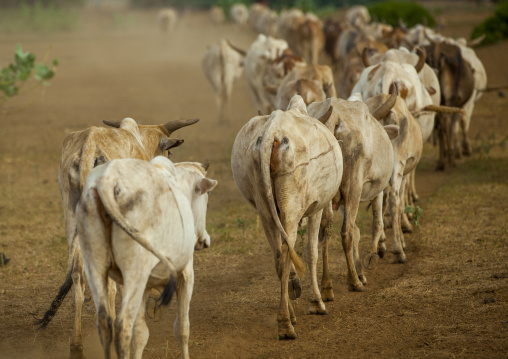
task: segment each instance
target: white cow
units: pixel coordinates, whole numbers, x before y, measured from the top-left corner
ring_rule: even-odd
[[[304,267],[293,248],[297,238],[298,224],[302,218],[308,217],[308,242],[306,257],[310,273],[310,304],[309,313],[314,314],[327,314],[318,286],[316,268],[318,256],[318,234],[323,207],[327,206],[339,187],[342,176],[342,157],[339,145],[330,131],[317,120],[308,115],[304,102],[300,96],[295,96],[291,101],[287,111],[277,110],[270,115],[254,117],[240,130],[233,145],[231,161],[234,179],[243,196],[258,212],[274,256],[276,270],[281,282],[281,298],[278,316],[277,315],[279,339],[293,339],[297,337],[292,324],[296,324],[296,318],[288,296],[295,300],[301,293],[301,283],[294,273],[290,273],[292,262],[300,272]]]
[[[308,106],[309,113],[323,123],[335,137],[341,148],[344,160],[343,166],[344,174],[339,190],[333,200],[333,206],[335,210],[343,205],[343,223],[341,231],[343,249],[345,254],[348,268],[348,274],[347,278],[349,290],[354,291],[363,291],[367,281],[362,269],[359,257],[359,251],[360,229],[355,223],[359,207],[361,201],[371,201],[373,211],[372,240],[376,241],[381,237],[383,229],[382,211],[383,191],[387,185],[393,170],[394,154],[389,140],[398,136],[398,126],[391,125],[383,127],[369,112],[367,105],[361,101],[361,96],[357,94],[346,100],[332,98],[322,102],[316,102]],[[327,283],[323,277],[323,292],[327,295],[323,300],[333,300],[333,295],[330,279]],[[327,207],[324,212],[322,222],[329,222],[332,217],[331,208]],[[386,102],[377,112],[388,113],[394,104]],[[325,254],[326,247],[323,247],[323,258],[328,258]],[[321,223],[326,227],[329,223]],[[328,241],[324,241],[326,246]]]
[[[158,13],[157,18],[161,31],[171,33],[174,29],[177,23],[178,19],[178,14],[175,9],[171,8],[163,8],[165,9],[161,9]]]
[[[250,46],[245,59],[245,73],[248,81],[250,93],[254,103],[255,110],[259,110],[264,113],[271,113],[272,107],[265,89],[263,78],[266,67],[270,65],[271,61],[281,56],[288,47],[287,41],[277,39],[260,34],[254,43]]]
[[[247,7],[243,4],[238,3],[233,5],[230,10],[230,16],[233,21],[234,22],[239,25],[246,25],[249,17],[249,13]]]
[[[234,81],[238,79],[242,76],[244,67],[245,51],[239,49],[226,40],[222,40],[217,44],[210,46],[207,50],[202,61],[202,67],[205,75],[213,88],[218,109],[218,122],[228,122],[230,114],[230,103],[233,86]]]
[[[395,138],[391,140],[394,152],[393,171],[390,181],[390,191],[388,199],[388,209],[392,220],[393,230],[392,252],[394,255],[394,263],[403,263],[407,261],[404,251],[405,245],[404,238],[401,226],[401,222],[405,206],[405,192],[407,188],[404,183],[409,180],[415,169],[420,159],[423,147],[423,143],[422,139],[420,126],[408,109],[403,99],[398,96],[398,91],[396,87],[392,85],[390,89],[390,95],[383,94],[370,98],[366,101],[370,111],[374,114],[377,120],[384,126],[391,125],[399,126],[399,135]],[[378,254],[382,257],[386,247],[382,242],[379,247],[377,242],[373,240],[373,245],[371,250],[371,254]],[[388,101],[392,101],[394,104],[390,111],[381,114],[376,110]],[[385,239],[383,234],[381,241]]]
[[[148,330],[145,320],[145,303],[151,287],[161,291],[160,303],[168,305],[176,288],[177,296],[177,314],[174,327],[174,333],[178,340],[183,358],[188,358],[189,322],[188,315],[194,280],[193,265],[193,250],[210,246],[210,238],[205,228],[208,193],[217,185],[217,181],[205,178],[206,170],[200,163],[182,163],[175,166],[169,159],[159,156],[148,162],[135,159],[118,159],[97,167],[90,173],[77,208],[78,232],[84,260],[86,274],[97,311],[97,324],[105,358],[109,358],[114,326],[116,354],[118,358],[129,358],[131,341],[134,349],[134,358],[141,358],[148,339]],[[108,276],[123,285],[123,300],[117,317],[114,321],[115,312],[114,303],[108,296]]]

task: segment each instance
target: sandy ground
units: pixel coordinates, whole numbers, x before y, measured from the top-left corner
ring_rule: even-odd
[[[86,15],[82,29],[73,33],[0,35],[0,65],[10,61],[16,42],[40,56],[51,46],[51,55],[61,62],[51,87],[26,110],[15,112],[24,103],[18,99],[9,104],[12,113],[0,115],[0,250],[12,259],[9,265],[0,269],[0,358],[68,358],[73,314],[72,298],[67,298],[46,331],[34,331],[30,312],[44,313],[65,277],[67,249],[57,177],[62,141],[68,132],[131,116],[142,124],[157,124],[180,118],[201,118],[199,124],[176,132],[186,143],[174,151],[173,161],[212,161],[208,176],[220,181],[209,200],[208,229],[212,237],[212,248],[195,254],[196,284],[190,312],[191,327],[190,352],[193,358],[401,358],[502,357],[508,348],[507,238],[508,154],[496,145],[489,145],[508,135],[507,100],[487,92],[476,106],[471,132],[475,147],[492,149],[460,162],[458,167],[442,173],[433,172],[437,150],[427,143],[416,181],[424,213],[419,231],[406,237],[409,263],[402,265],[390,265],[390,257],[381,260],[377,268],[367,273],[369,284],[364,293],[349,293],[346,286],[346,268],[337,224],[331,251],[331,264],[336,301],[327,303],[329,316],[307,316],[307,292],[295,303],[298,339],[294,341],[278,341],[276,316],[280,289],[267,240],[256,232],[256,216],[238,192],[230,171],[230,150],[237,132],[257,112],[249,97],[246,80],[241,78],[234,91],[231,124],[220,127],[215,121],[215,105],[210,87],[203,76],[200,63],[207,45],[225,37],[246,49],[256,35],[233,25],[214,26],[201,14],[187,14],[171,36],[157,32],[154,13],[128,13],[118,22],[118,14]],[[172,334],[174,303],[157,322],[149,319],[150,337],[144,356],[148,358],[178,358],[180,350]],[[508,42],[477,50],[488,72],[490,86],[507,83]],[[94,304],[90,301],[83,306],[83,329],[86,358],[103,356],[96,329]],[[482,19],[479,15],[457,15],[447,17],[450,27],[444,33],[467,36],[473,23]],[[368,238],[370,214],[363,209],[358,218],[365,246]]]

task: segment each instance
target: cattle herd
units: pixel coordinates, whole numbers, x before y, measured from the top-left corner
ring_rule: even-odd
[[[340,210],[343,219],[341,237],[347,265],[349,291],[363,291],[367,279],[362,269],[373,267],[386,251],[385,228],[393,227],[392,252],[395,263],[406,263],[404,233],[412,230],[411,217],[403,210],[419,199],[415,185],[415,172],[426,140],[439,144],[438,170],[454,165],[457,158],[471,153],[468,131],[474,105],[486,88],[486,71],[466,39],[450,39],[421,24],[409,29],[401,22],[398,27],[372,22],[366,7],[350,7],[343,22],[328,18],[324,24],[314,15],[291,9],[278,14],[263,5],[236,5],[231,8],[231,18],[238,26],[251,28],[259,34],[248,50],[244,51],[225,39],[207,49],[202,63],[204,72],[214,91],[218,107],[218,122],[230,121],[230,105],[234,81],[245,74],[257,116],[250,119],[239,132],[232,148],[231,163],[234,179],[243,196],[256,210],[274,256],[275,268],[281,283],[281,298],[277,318],[279,339],[295,339],[295,313],[291,301],[302,295],[301,277],[305,267],[294,248],[299,227],[306,222],[308,239],[305,256],[310,281],[309,314],[328,314],[324,303],[335,299],[328,264],[328,241],[331,236],[334,211]],[[189,357],[189,305],[194,284],[193,252],[210,246],[210,238],[205,228],[208,194],[218,183],[206,177],[209,164],[186,162],[175,164],[163,155],[184,142],[170,136],[179,128],[195,124],[198,120],[175,120],[162,125],[139,125],[129,117],[117,123],[104,121],[108,128],[94,127],[69,134],[64,141],[58,179],[64,208],[66,236],[70,247],[67,276],[50,308],[37,323],[43,328],[51,321],[66,294],[72,289],[75,311],[71,353],[82,354],[81,313],[86,277],[96,306],[98,331],[106,359],[111,357],[110,348],[113,342],[118,358],[129,358],[131,343],[135,358],[141,358],[148,339],[148,328],[145,322],[145,308],[151,289],[160,292],[159,304],[168,304],[175,292],[177,299],[177,312],[174,330],[184,359]],[[355,223],[361,201],[369,201],[373,216],[371,250],[362,257],[359,252],[360,229]],[[174,9],[162,9],[157,16],[162,31],[174,31],[179,15]],[[211,22],[222,23],[225,17],[221,8],[213,7],[210,13]],[[123,298],[117,316],[115,309],[116,283],[123,285]],[[317,267],[319,248],[323,257],[322,281],[318,284]],[[328,55],[331,66],[317,64]]]

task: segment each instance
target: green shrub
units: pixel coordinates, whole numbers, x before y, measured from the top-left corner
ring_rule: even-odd
[[[43,62],[35,63],[36,56],[32,53],[23,51],[21,45],[18,44],[15,51],[14,62],[5,67],[0,69],[0,91],[3,92],[3,96],[0,96],[0,108],[8,99],[21,94],[31,92],[41,85],[49,86],[49,81],[54,77],[56,68],[58,65],[58,60],[54,59],[50,67]],[[36,85],[29,88],[22,88],[32,78],[36,81]]]
[[[484,34],[485,34],[485,38],[480,45],[485,45],[495,43],[507,38],[508,38],[508,2],[505,2],[498,5],[494,14],[486,19],[481,23],[473,28],[471,35],[471,39],[474,39]]]
[[[436,21],[427,9],[416,3],[404,1],[388,1],[369,5],[368,9],[373,20],[386,23],[397,27],[400,19],[409,27],[410,27],[427,22],[427,26],[432,27],[436,25]]]

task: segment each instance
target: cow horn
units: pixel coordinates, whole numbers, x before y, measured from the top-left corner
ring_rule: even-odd
[[[463,115],[465,115],[466,114],[464,110],[460,108],[456,107],[444,106],[440,105],[440,106],[433,105],[429,105],[422,108],[422,111],[431,111],[441,113],[451,114],[455,113],[459,113]]]
[[[379,121],[385,118],[388,114],[395,104],[397,99],[397,94],[398,90],[396,91],[392,89],[394,85],[393,83],[390,87],[391,93],[390,97],[381,105],[376,109],[372,115],[375,118]],[[397,88],[396,86],[395,84],[395,88]]]
[[[368,52],[369,48],[367,47],[366,46],[363,50],[362,55],[362,60],[365,67],[370,67],[371,65],[368,56]]]
[[[243,56],[246,56],[246,51],[239,48],[232,44],[230,40],[227,40],[228,45],[233,49]]]
[[[327,111],[318,119],[321,123],[325,124],[329,119],[333,111],[333,106],[330,105]]]
[[[427,39],[431,44],[435,44],[435,42],[428,34],[426,29],[423,30],[425,39]]]
[[[415,65],[415,69],[418,74],[423,68],[425,63],[426,56],[422,49],[421,49],[418,47],[415,49],[419,57],[417,64]]]
[[[103,120],[103,123],[108,126],[116,128],[120,128],[121,121],[117,121],[113,122],[114,121]]]
[[[485,39],[486,35],[484,34],[482,34],[482,35],[475,39],[467,43],[467,46],[472,47],[473,47],[479,44]]]
[[[399,27],[402,31],[406,33],[408,32],[408,28],[407,27],[401,18],[399,18],[398,23]]]
[[[179,129],[183,127],[191,125],[196,123],[200,120],[198,119],[187,119],[183,120],[176,120],[170,121],[164,124],[163,127],[168,131],[169,135]]]
[[[207,171],[210,165],[210,163],[211,162],[207,161],[206,162],[202,164],[202,168],[203,167],[205,171]]]

